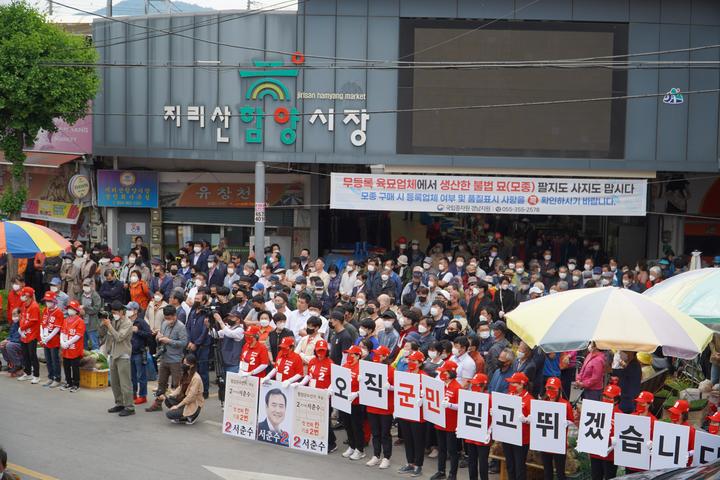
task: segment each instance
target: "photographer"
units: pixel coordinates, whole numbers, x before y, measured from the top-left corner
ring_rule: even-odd
[[[226,316],[224,322],[219,312],[213,312],[213,318],[215,322],[214,327],[214,333],[220,341],[220,345],[216,345],[216,351],[219,351],[220,355],[216,355],[216,362],[221,362],[223,367],[221,372],[219,368],[215,368],[218,375],[218,397],[222,405],[224,404],[225,392],[225,386],[227,379],[227,372],[238,373],[239,371],[240,356],[242,349],[244,337],[244,330],[240,319],[237,314],[232,312]]]
[[[206,321],[211,311],[208,305],[209,291],[208,287],[199,287],[195,295],[193,305],[188,315],[186,326],[188,343],[187,350],[196,356],[198,363],[198,372],[203,382],[203,394],[206,399],[209,395],[209,355],[211,342],[211,338],[208,334],[208,328]]]
[[[158,345],[157,357],[159,368],[157,397],[163,395],[167,390],[169,377],[172,375],[172,387],[176,388],[180,381],[182,374],[182,363],[183,353],[187,343],[187,332],[185,326],[182,322],[178,321],[176,308],[170,305],[163,308],[164,319],[160,331],[153,331]],[[154,404],[145,410],[150,412],[161,410],[161,401],[156,400]]]

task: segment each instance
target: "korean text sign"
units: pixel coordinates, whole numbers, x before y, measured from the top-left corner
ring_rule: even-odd
[[[422,379],[423,401],[423,410],[425,420],[442,428],[445,428],[445,408],[441,405],[444,399],[445,389],[445,382],[434,377],[426,376]]]
[[[653,434],[653,446],[651,456],[651,469],[654,470],[677,467],[687,467],[688,458],[689,426],[679,425],[660,421],[654,423]]]
[[[469,391],[464,389],[459,391],[457,436],[460,438],[486,443],[489,437],[488,432],[489,423],[490,395],[486,393]]]
[[[628,216],[644,216],[646,212],[646,200],[647,180],[639,180],[519,177],[416,175],[357,174],[331,173],[331,208],[355,210],[441,212],[528,214],[546,215],[551,214],[601,216],[607,215]]]
[[[105,207],[158,208],[159,198],[158,177],[157,172],[146,171],[97,170],[98,206]]]
[[[294,396],[295,410],[294,422],[290,447],[318,454],[328,454],[329,393],[325,390],[306,387],[296,387]]]
[[[614,451],[615,465],[622,466],[643,470],[648,470],[650,467],[650,449],[647,447],[651,439],[650,435],[651,429],[651,417],[623,414],[619,413],[615,415],[614,424],[614,436],[615,444]]]
[[[693,460],[692,466],[696,466],[711,463],[720,458],[720,436],[711,434],[700,430],[696,430]]]
[[[359,391],[360,403],[363,405],[387,410],[389,398],[388,381],[388,365],[369,361],[361,360],[359,370],[360,377],[359,380]]]
[[[608,453],[608,449],[610,444],[610,433],[612,425],[613,413],[613,404],[609,403],[590,400],[585,400],[582,404],[582,411],[580,417],[577,447],[578,451],[605,457]]]
[[[333,364],[331,367],[331,385],[333,390],[332,401],[332,407],[337,409],[346,413],[351,413],[352,403],[349,398],[351,394],[351,373],[349,369]]]
[[[396,371],[394,379],[395,380],[394,411],[395,417],[414,421],[419,421],[421,416],[421,408],[422,400],[420,396],[421,381],[419,374]]]
[[[522,400],[520,396],[500,393],[496,392],[492,394],[492,406],[491,410],[492,422],[492,435],[494,440],[518,446],[522,445],[522,426],[521,421],[522,415]]]
[[[223,432],[229,435],[254,440],[256,435],[257,419],[257,410],[258,390],[259,378],[251,376],[241,377],[239,374],[228,372],[227,375],[225,399],[223,418]]]
[[[554,402],[538,400],[531,400],[531,408],[530,449],[537,451],[558,454],[565,454],[566,450],[567,430],[567,408],[565,404],[561,402]]]

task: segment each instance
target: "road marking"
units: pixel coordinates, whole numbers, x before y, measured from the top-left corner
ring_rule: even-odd
[[[295,477],[291,477],[283,475],[278,475],[256,472],[230,469],[207,466],[202,466],[212,473],[226,480],[310,480],[303,478]]]
[[[43,474],[12,463],[8,463],[8,468],[13,471],[33,478],[39,480],[59,480],[58,478]]]
[[[220,422],[209,420],[205,420],[203,423],[220,427],[222,427],[222,423]]]

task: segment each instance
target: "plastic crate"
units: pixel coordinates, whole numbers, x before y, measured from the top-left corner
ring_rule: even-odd
[[[82,388],[95,389],[100,389],[107,388],[109,384],[108,378],[109,370],[94,370],[80,369],[80,385]]]

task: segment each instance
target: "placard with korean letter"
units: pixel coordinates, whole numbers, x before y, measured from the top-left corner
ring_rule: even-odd
[[[486,393],[467,390],[459,390],[457,436],[459,438],[485,443],[488,438],[490,399],[490,395]]]
[[[420,394],[421,380],[419,374],[396,371],[394,378],[395,382],[394,387],[394,417],[415,421],[420,421],[421,409]]]
[[[223,433],[233,436],[254,440],[256,436],[257,420],[257,408],[259,377],[251,376],[242,377],[236,373],[228,372],[226,382],[225,401],[223,411]]]
[[[523,417],[522,410],[522,399],[518,396],[494,392],[492,395],[492,405],[491,409],[492,423],[492,434],[493,440],[518,446],[522,446],[522,427],[521,418]]]
[[[387,389],[388,377],[388,365],[386,364],[369,361],[361,360],[359,368],[359,400],[362,405],[388,410],[389,394],[389,390]]]
[[[351,391],[351,372],[349,369],[333,364],[331,367],[331,385],[333,390],[333,394],[331,400],[332,407],[349,414],[351,411],[351,407],[352,403],[349,398]]]
[[[607,455],[610,442],[610,432],[612,424],[613,410],[613,404],[605,402],[590,400],[584,400],[582,404],[582,410],[579,425],[578,440],[576,449],[579,451],[604,457]]]
[[[720,436],[708,433],[701,430],[696,430],[693,461],[692,466],[696,466],[711,463],[720,458]]]
[[[653,445],[651,457],[651,469],[655,470],[676,467],[686,467],[688,460],[689,427],[660,421],[656,421],[653,430]]]
[[[554,402],[538,400],[531,400],[530,427],[530,449],[537,451],[564,455],[566,451],[567,427],[567,408],[565,404],[561,402]]]
[[[650,417],[616,413],[614,419],[614,439],[615,443],[614,452],[615,465],[622,466],[642,470],[649,470],[650,466],[650,450],[647,446],[651,439],[651,421]]]
[[[444,399],[445,387],[445,383],[441,380],[426,375],[422,380],[423,400],[423,407],[424,419],[440,427],[445,428],[445,408],[441,405]]]
[[[328,428],[329,406],[329,394],[327,390],[307,387],[295,387],[294,392],[295,414],[290,447],[318,454],[328,454]]]

